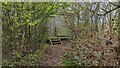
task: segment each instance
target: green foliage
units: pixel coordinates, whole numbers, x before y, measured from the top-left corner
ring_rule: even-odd
[[[36,51],[34,51],[36,52],[32,54],[32,53],[29,54],[23,57],[22,58],[22,54],[16,50],[13,50],[12,54],[13,58],[13,60],[9,59],[6,59],[2,61],[2,65],[5,66],[14,66],[19,65],[24,66],[28,65],[26,66],[30,66],[33,65],[31,66],[38,65],[39,65],[39,61],[41,61],[39,59],[41,58],[44,51],[50,47],[46,45],[42,45],[42,47]],[[42,49],[41,50],[41,48],[42,48]]]
[[[15,2],[14,3],[8,2],[6,3],[5,1],[2,6],[3,10],[2,9],[3,13],[3,23],[4,21],[3,26],[4,36],[3,41],[4,39],[6,40],[8,39],[9,42],[11,39],[12,37],[13,38],[16,37],[16,39],[21,39],[22,41],[23,37],[24,37],[26,41],[30,39],[31,40],[32,40],[37,36],[39,37],[36,39],[42,41],[42,36],[45,37],[47,36],[43,34],[46,34],[47,30],[47,28],[46,28],[48,20],[51,18],[51,15],[55,15],[58,14],[59,10],[60,12],[59,8],[63,9],[63,6],[64,8],[65,9],[67,9],[68,6],[67,5],[67,3],[51,3],[53,2],[48,3],[44,2],[46,3],[29,3],[21,2],[23,3]],[[26,43],[19,40],[18,42],[20,43],[24,43],[22,44]],[[6,38],[6,36],[10,36],[11,38],[10,38]],[[32,36],[32,38],[29,37]],[[10,30],[5,30],[8,29]],[[14,41],[11,41],[11,43],[12,42]],[[5,45],[4,42],[3,44]],[[65,8],[64,6],[66,6]],[[26,31],[28,32],[25,32]]]
[[[14,59],[19,58],[21,58],[22,54],[21,56],[21,53],[15,50],[14,49],[12,53],[14,54],[12,54]]]
[[[118,14],[118,21],[117,25],[118,29],[118,35],[120,35],[120,11]],[[120,10],[120,9],[119,8],[119,10]]]
[[[10,64],[7,60],[3,60],[2,63],[3,66],[9,66]]]
[[[65,66],[84,66],[87,62],[86,61],[81,59],[80,57],[79,59],[79,56],[72,54],[65,54],[63,60],[62,59],[62,64]]]
[[[3,56],[3,63],[1,64],[9,66],[10,65],[14,66],[15,65],[35,65],[39,64],[39,59],[42,54],[42,53],[46,46],[43,47],[42,45],[46,40],[48,35],[47,34],[47,24],[52,15],[60,14],[58,13],[59,9],[59,8],[63,8],[65,6],[60,6],[60,4],[65,5],[64,3],[58,3],[52,2],[46,3],[48,2],[40,3],[30,2],[32,3],[24,2],[6,2],[2,3],[2,8],[3,16],[2,14],[3,22],[2,20],[3,24],[3,44],[2,42],[3,48],[3,53],[5,53],[4,56],[6,56],[6,54],[10,53],[11,54],[7,57],[12,57],[10,58],[4,58]],[[43,48],[43,50],[39,50],[41,49],[42,46]],[[23,58],[24,53],[26,53],[24,57]],[[6,52],[7,50],[7,53]]]
[[[75,36],[75,39],[80,40],[79,42],[84,41],[82,42],[87,42],[83,40],[89,39],[89,35],[88,35],[91,28],[91,32],[96,31],[97,31],[99,25],[98,22],[100,22],[101,18],[98,20],[99,19],[97,13],[99,13],[99,7],[101,6],[97,6],[97,3],[93,4],[87,3],[83,5],[79,3],[76,4],[76,3],[58,2],[46,2],[42,3],[38,2],[3,2],[2,5],[2,10],[3,14],[2,16],[3,20],[2,22],[3,34],[2,38],[3,44],[2,42],[3,48],[3,53],[4,55],[2,64],[7,66],[24,65],[39,65],[39,59],[42,55],[47,46],[43,45],[42,44],[46,41],[48,37],[47,30],[47,24],[51,17],[52,16],[63,13],[68,11],[74,15],[74,13],[77,19],[77,22],[73,20],[72,15],[70,15],[71,18],[67,21],[69,21],[68,24],[73,27],[72,28]],[[66,66],[82,66],[87,65],[87,61],[86,61],[82,55],[82,52],[86,55],[87,55],[87,47],[84,46],[85,43],[81,44],[82,43],[77,43],[83,45],[81,48],[83,48],[83,50],[81,50],[78,48],[80,47],[72,46],[75,47],[73,52],[65,55],[66,57],[61,61],[63,62],[62,64]],[[98,61],[101,60],[102,55],[98,52],[96,52],[93,56],[94,59]],[[119,35],[120,33],[120,20],[118,20],[115,24],[115,26],[119,27],[117,29],[115,32]],[[93,34],[90,34],[91,37],[94,37],[94,40],[92,40],[90,37],[90,40],[95,41],[93,44],[90,44],[94,47],[95,47],[94,43],[98,45],[96,42],[98,37]],[[96,6],[98,8],[97,11],[95,11],[91,9]],[[120,19],[120,14],[120,13],[119,12],[118,19]],[[74,52],[78,52],[78,54],[74,54]],[[8,53],[10,55],[6,57],[5,57]],[[79,52],[81,51],[81,55],[79,55]],[[91,13],[89,10],[91,10],[93,11]],[[64,28],[64,32],[68,32],[65,30]],[[69,11],[68,8],[72,9]],[[107,17],[105,22],[106,22],[108,18]],[[90,56],[90,58],[88,57],[90,60],[91,58]],[[91,48],[89,51],[92,50]],[[81,58],[80,58],[81,56],[83,57]],[[107,11],[107,6],[106,9]],[[77,44],[76,42],[75,45]],[[1,26],[1,22],[0,24]]]

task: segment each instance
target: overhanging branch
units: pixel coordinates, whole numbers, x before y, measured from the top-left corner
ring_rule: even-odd
[[[103,16],[104,16],[111,12],[120,8],[120,6],[117,6],[117,7],[111,10],[107,11],[106,10],[104,14],[98,14],[96,15]]]
[[[108,2],[111,4],[115,6],[120,6],[118,5],[117,5],[111,2]]]

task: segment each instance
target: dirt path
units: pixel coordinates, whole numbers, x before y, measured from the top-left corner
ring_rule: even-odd
[[[66,51],[66,47],[65,46],[61,44],[56,44],[58,45],[51,45],[51,47],[47,50],[45,52],[43,56],[40,61],[41,62],[40,65],[43,66],[61,66],[61,63],[60,63],[63,55]]]

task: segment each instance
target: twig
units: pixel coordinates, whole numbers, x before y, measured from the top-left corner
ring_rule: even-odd
[[[103,16],[104,16],[111,12],[120,8],[120,6],[117,6],[117,7],[111,10],[107,11],[105,12],[107,13],[102,14],[98,14],[96,15]]]

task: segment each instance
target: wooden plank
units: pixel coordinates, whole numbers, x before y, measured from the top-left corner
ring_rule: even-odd
[[[62,44],[62,42],[59,36],[60,43]]]
[[[51,38],[50,40],[49,38],[51,45],[53,45],[52,40],[51,42]]]
[[[52,36],[54,37],[47,37],[50,39],[59,38],[56,36]]]
[[[50,41],[50,42],[52,45],[57,44],[61,44],[62,43],[60,38],[58,37],[49,37]]]
[[[58,37],[57,36],[55,37],[47,37],[50,39],[58,39],[58,38],[62,39],[66,39],[70,38],[70,36],[60,37],[62,36]]]

